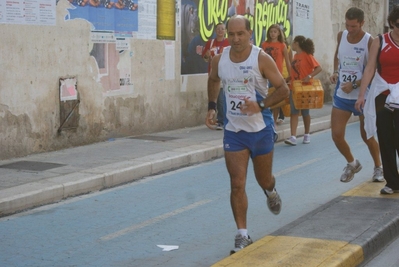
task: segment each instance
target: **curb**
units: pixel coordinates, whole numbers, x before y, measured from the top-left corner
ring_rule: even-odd
[[[39,206],[58,202],[64,199],[110,188],[121,185],[150,176],[203,162],[223,157],[223,149],[219,141],[206,142],[202,145],[195,145],[163,152],[137,159],[110,164],[69,174],[25,184],[18,186],[2,190],[0,200],[0,217],[9,215]]]
[[[332,267],[339,266],[364,266],[393,241],[399,236],[399,215],[397,211],[399,200],[399,195],[380,196],[379,191],[382,185],[367,181],[357,187],[359,194],[349,191],[302,216],[267,236],[263,237],[240,251],[215,263],[212,267],[270,266],[328,266]],[[377,193],[373,195],[361,194],[371,190]]]

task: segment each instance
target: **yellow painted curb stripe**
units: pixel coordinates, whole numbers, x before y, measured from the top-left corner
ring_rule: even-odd
[[[332,266],[347,267],[358,266],[364,259],[363,251],[361,246],[342,241],[285,236],[266,236],[240,251],[212,265],[212,267],[246,267],[244,266],[253,267],[259,266],[272,267],[280,266],[311,267],[315,266],[326,267]],[[385,183],[379,183],[368,181],[346,192],[341,196],[354,197],[391,198],[399,198],[399,194],[385,195],[380,194],[380,190],[385,186]]]
[[[399,193],[395,193],[390,195],[386,195],[380,194],[380,190],[385,186],[385,182],[379,183],[381,182],[374,182],[368,181],[370,182],[365,182],[341,195],[343,196],[347,196],[354,197],[352,196],[362,197],[383,198],[399,198]]]
[[[349,242],[308,238],[285,236],[266,236],[240,251],[212,265],[212,267],[222,267],[226,266],[233,267],[247,267],[263,266],[268,267],[285,266],[304,266],[308,267],[319,266],[328,267],[330,266],[351,267],[359,265],[364,259],[363,251],[361,246],[347,243]]]

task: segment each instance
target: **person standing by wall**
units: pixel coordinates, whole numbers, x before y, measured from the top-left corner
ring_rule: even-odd
[[[266,40],[261,44],[262,49],[269,55],[273,58],[277,66],[280,73],[283,73],[283,61],[288,69],[287,68],[288,75],[290,72],[290,67],[291,63],[288,52],[287,47],[285,43],[285,37],[283,32],[278,24],[274,24],[268,27]],[[276,124],[278,117],[280,108],[275,108],[272,110],[273,114],[273,118]],[[287,82],[290,80],[289,76],[285,78]]]
[[[359,116],[361,137],[368,147],[370,153],[374,162],[374,171],[372,180],[378,182],[384,181],[379,152],[378,142],[373,138],[367,139],[364,127],[364,115],[355,108],[355,103],[358,97],[359,92],[358,87],[361,83],[363,72],[368,60],[369,49],[373,39],[369,33],[365,32],[362,28],[364,24],[364,11],[358,8],[352,7],[347,10],[345,17],[346,30],[338,33],[337,38],[337,46],[334,57],[334,72],[330,79],[331,83],[336,83],[336,87],[333,99],[333,106],[331,116],[331,126],[332,138],[340,153],[345,157],[347,164],[340,179],[341,182],[349,182],[353,179],[354,175],[362,169],[362,165],[353,155],[348,144],[345,139],[345,134],[346,126],[351,115]]]
[[[308,82],[316,75],[322,71],[321,66],[313,56],[315,51],[314,44],[312,40],[300,35],[295,37],[291,46],[292,50],[297,53],[295,53],[293,60],[291,64],[291,87],[294,80],[300,80],[303,82]],[[297,142],[296,137],[297,133],[297,129],[299,117],[299,111],[302,114],[305,132],[303,139],[303,144],[310,144],[310,129],[311,119],[309,109],[302,109],[300,110],[296,109],[293,100],[293,94],[291,91],[290,100],[291,116],[290,121],[290,125],[291,137],[285,140],[285,143],[296,147]]]
[[[212,57],[223,52],[224,47],[229,46],[228,38],[225,38],[226,30],[224,23],[218,23],[215,28],[216,34],[216,38],[208,40],[202,52],[202,56],[205,61],[209,63],[208,70],[208,74],[210,73]],[[223,130],[224,122],[224,116],[223,89],[220,89],[217,102],[217,121],[216,130]]]
[[[399,177],[397,159],[399,155],[399,52],[399,5],[395,5],[388,16],[388,21],[391,31],[374,40],[371,46],[369,60],[367,64],[361,81],[359,93],[355,106],[360,113],[364,106],[365,122],[365,129],[367,134],[367,138],[373,138],[376,131],[377,133],[383,168],[384,177],[386,181],[386,186],[380,190],[380,194],[388,194],[399,193]],[[367,88],[372,78],[373,80],[366,102],[365,100]]]
[[[282,73],[283,77],[289,85],[290,81],[290,75],[289,71],[290,69],[290,65],[293,59],[293,55],[291,47],[287,39],[285,39],[285,43],[287,48],[288,55],[290,64],[287,66],[285,59],[283,62],[283,68]],[[282,108],[281,106],[279,109],[279,114],[276,123],[278,125],[283,123],[285,118]]]
[[[262,190],[266,194],[267,206],[272,213],[278,215],[281,210],[281,199],[275,188],[275,178],[272,172],[272,164],[274,143],[276,135],[271,114],[269,107],[288,97],[289,91],[288,87],[272,58],[259,48],[250,43],[252,32],[249,21],[245,16],[238,15],[230,18],[227,29],[230,46],[225,48],[222,53],[215,56],[212,61],[211,72],[208,78],[208,111],[205,122],[208,128],[214,129],[215,123],[214,119],[220,80],[222,81],[226,103],[225,115],[226,121],[223,143],[226,165],[230,178],[231,191],[230,196],[231,207],[237,228],[234,248],[230,253],[234,253],[251,244],[252,240],[248,234],[247,225],[247,218],[248,200],[246,192],[246,182],[249,157],[252,159],[255,176]],[[275,86],[276,91],[267,98],[268,80]]]

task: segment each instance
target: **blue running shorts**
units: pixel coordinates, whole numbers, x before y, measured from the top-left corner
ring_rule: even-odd
[[[356,100],[346,99],[338,97],[335,93],[334,95],[333,102],[333,107],[334,107],[341,110],[347,111],[351,113],[356,116],[362,115],[362,113],[357,110],[356,110],[355,106]]]
[[[272,124],[266,127],[258,132],[251,133],[243,131],[236,132],[225,130],[223,142],[224,150],[230,152],[234,152],[241,151],[247,149],[250,151],[251,159],[259,155],[269,154],[274,148],[274,144],[277,134]]]

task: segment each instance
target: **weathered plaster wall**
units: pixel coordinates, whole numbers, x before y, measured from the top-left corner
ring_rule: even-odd
[[[326,90],[325,95],[325,100],[331,101],[332,92],[333,88],[329,81],[329,77],[333,71],[333,55],[335,50],[336,44],[334,40],[335,37],[331,25],[332,19],[330,11],[328,8],[331,2],[338,2],[336,1],[325,0],[321,1],[313,1],[314,5],[314,36],[313,40],[315,44],[315,57],[321,65],[323,70],[323,71],[316,77],[322,81],[323,87]],[[344,18],[338,18],[341,20]]]
[[[203,124],[206,111],[206,83],[207,75],[180,76],[180,36],[175,43],[175,80],[165,80],[165,60],[165,47],[163,41],[132,39],[131,46],[133,57],[120,56],[125,60],[131,61],[134,88],[133,93],[113,96],[104,94],[104,89],[98,81],[98,69],[94,58],[89,55],[92,45],[90,41],[90,25],[82,20],[64,21],[68,4],[67,0],[60,0],[57,6],[57,26],[35,26],[0,24],[1,37],[0,42],[0,159],[5,159],[102,141],[108,138],[134,135]],[[316,47],[316,57],[322,65],[323,71],[319,76],[326,88],[331,88],[328,78],[331,73],[337,32],[344,29],[344,13],[349,6],[357,5],[367,12],[365,29],[374,35],[382,31],[384,22],[382,1],[374,0],[355,1],[337,0],[314,0],[314,40]],[[57,134],[60,123],[58,78],[76,75],[78,82],[78,89],[80,96],[79,115],[80,113],[78,129],[62,131]]]
[[[90,41],[90,24],[82,20],[64,20],[69,5],[66,0],[61,0],[57,6],[57,26],[34,26],[1,24],[0,55],[1,60],[0,85],[0,159],[23,156],[28,154],[54,150],[101,141],[111,137],[119,137],[198,125],[203,122],[206,77],[202,77],[196,84],[204,83],[197,92],[190,83],[185,93],[180,93],[180,59],[176,57],[175,64],[175,80],[165,80],[165,50],[163,41],[154,41],[133,39],[131,45],[133,56],[126,59],[131,61],[134,88],[133,93],[113,96],[104,94],[104,90],[98,81],[98,68],[94,58],[90,56],[92,45]],[[59,88],[59,77],[77,76],[80,99],[79,112],[80,116],[78,129],[73,130],[64,130],[57,134],[60,125]],[[179,42],[176,41],[175,55],[179,55]]]
[[[345,14],[348,8],[355,6],[364,10],[365,14],[365,23],[363,29],[368,32],[373,36],[383,32],[385,19],[384,8],[385,10],[385,1],[379,0],[362,0],[342,1],[323,0],[319,1],[314,1],[314,17],[315,21],[314,28],[314,40],[316,49],[315,56],[322,66],[323,72],[316,77],[322,80],[325,91],[330,100],[333,94],[335,86],[329,82],[329,77],[333,71],[333,58],[337,43],[337,35],[339,31],[345,30]]]
[[[336,1],[331,1],[331,22],[333,29],[335,38],[337,32],[345,29],[345,14],[346,10],[352,6],[359,7],[365,11],[365,23],[363,29],[368,32],[375,36],[379,33],[382,33],[384,28],[384,24],[386,20],[386,16],[384,12],[385,8],[386,1],[376,0],[354,0],[350,1],[343,1],[338,4],[334,2]]]

